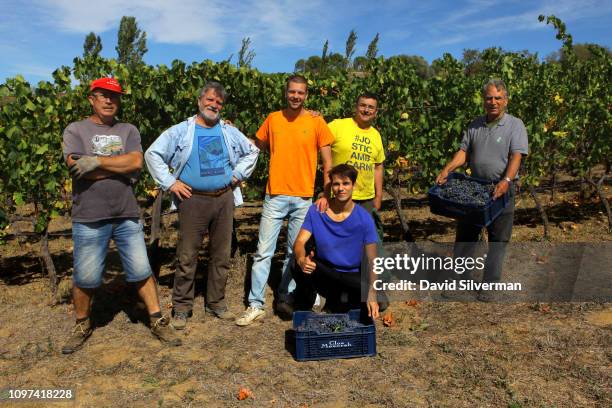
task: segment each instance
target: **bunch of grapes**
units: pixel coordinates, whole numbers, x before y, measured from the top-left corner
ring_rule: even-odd
[[[494,184],[484,185],[472,180],[462,179],[452,179],[440,187],[440,195],[441,197],[459,204],[467,204],[480,206],[484,206],[489,201],[494,188]]]
[[[303,332],[315,331],[319,333],[340,333],[356,327],[362,327],[363,323],[349,319],[347,315],[344,316],[334,315],[328,316],[317,316],[312,318],[308,318],[295,330]]]

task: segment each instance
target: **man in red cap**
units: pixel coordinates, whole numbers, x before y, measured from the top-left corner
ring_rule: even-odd
[[[150,316],[151,332],[164,343],[177,346],[182,343],[169,324],[169,318],[161,314],[156,282],[152,274],[147,255],[139,209],[133,190],[143,164],[143,156],[139,133],[136,127],[130,124],[117,121],[116,117],[120,104],[122,88],[115,78],[98,78],[91,83],[88,99],[93,111],[91,116],[81,121],[72,123],[65,129],[63,136],[63,153],[73,179],[72,193],[73,199],[72,212],[74,249],[73,300],[76,316],[76,325],[62,350],[63,354],[69,354],[79,349],[92,332],[93,326],[90,320],[91,299],[94,290],[101,285],[105,266],[105,260],[110,240],[114,241],[121,258],[127,281],[135,284]]]

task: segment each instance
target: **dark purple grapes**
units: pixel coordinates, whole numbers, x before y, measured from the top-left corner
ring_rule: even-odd
[[[329,315],[331,316],[319,315],[315,315],[304,320],[301,325],[296,328],[297,331],[304,332],[314,331],[320,333],[339,333],[344,332],[350,329],[363,326],[363,324],[357,321],[351,319],[347,316]]]
[[[440,186],[440,196],[450,201],[461,204],[467,204],[481,206],[486,205],[489,201],[494,190],[494,185],[492,184],[486,185],[473,181],[465,179],[452,179]]]

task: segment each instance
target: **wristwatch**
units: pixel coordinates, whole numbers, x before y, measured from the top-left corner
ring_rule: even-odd
[[[510,179],[510,178],[506,176],[507,177],[505,177],[502,179],[506,181],[510,184],[512,183],[512,179]]]

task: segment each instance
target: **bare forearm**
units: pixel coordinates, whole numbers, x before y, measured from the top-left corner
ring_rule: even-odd
[[[373,282],[377,279],[377,275],[374,272],[374,260],[377,256],[377,249],[376,244],[368,244],[365,248],[366,254],[368,261],[368,273],[370,288],[373,288]]]
[[[383,186],[384,168],[382,164],[376,164],[375,167],[374,180],[375,196],[374,200],[378,210],[382,201],[383,190]]]
[[[293,250],[294,250],[294,255],[296,260],[298,260],[306,256],[305,246],[304,242],[301,242],[296,240]]]
[[[465,164],[467,160],[467,154],[464,150],[460,150],[455,153],[455,154],[451,160],[451,161],[446,164],[442,171],[445,172],[451,172]]]
[[[88,173],[84,176],[82,177],[85,179],[94,181],[104,179],[118,174],[105,170],[99,168]]]
[[[521,153],[516,152],[512,154],[504,177],[509,177],[512,181],[516,176],[518,172],[520,165],[522,157]]]
[[[116,156],[106,157],[98,157],[100,164],[99,169],[108,171],[109,172],[117,174],[128,174],[142,169],[143,161],[143,156],[141,152],[130,152],[125,154]]]
[[[322,146],[320,150],[322,165],[323,177],[324,189],[324,193],[326,197],[331,197],[331,181],[329,176],[329,172],[332,167],[332,161],[331,146]]]

